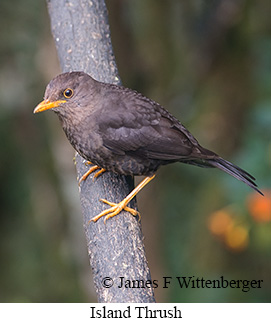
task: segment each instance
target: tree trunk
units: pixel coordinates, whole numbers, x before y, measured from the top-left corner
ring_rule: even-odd
[[[86,181],[82,182],[79,189],[89,256],[92,269],[94,282],[99,302],[154,302],[153,288],[119,288],[120,276],[127,280],[150,280],[150,271],[147,264],[139,219],[124,211],[109,220],[104,224],[103,218],[94,223],[88,223],[91,218],[98,214],[108,206],[99,201],[100,197],[112,202],[120,202],[133,188],[133,181],[132,177],[119,176],[110,172],[106,172],[93,181],[93,175],[89,176]],[[106,6],[103,0],[47,0],[51,22],[51,26],[56,45],[61,66],[63,72],[72,71],[83,71],[100,81],[111,83],[120,84],[120,80],[114,58],[111,42]],[[88,168],[83,159],[77,153],[75,159],[79,179]],[[136,201],[132,200],[131,207],[136,208]]]

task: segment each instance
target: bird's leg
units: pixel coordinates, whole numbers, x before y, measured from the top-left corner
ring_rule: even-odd
[[[106,210],[105,210],[98,215],[92,218],[89,222],[90,223],[91,221],[95,222],[102,217],[105,216],[104,222],[110,218],[115,216],[121,212],[123,210],[124,210],[130,213],[134,216],[138,215],[140,216],[139,212],[131,208],[127,207],[127,205],[140,191],[145,186],[156,176],[154,175],[150,177],[148,176],[139,183],[130,194],[119,203],[118,204],[109,202],[105,199],[101,199],[101,201],[111,206],[112,207]]]
[[[96,165],[94,165],[92,166],[91,166],[89,170],[83,174],[81,178],[79,180],[78,184],[80,187],[81,182],[85,180],[86,180],[87,177],[93,172],[99,169],[101,169],[94,175],[93,180],[93,181],[104,172],[106,171],[105,169],[100,167]],[[88,164],[92,165],[92,164],[91,162],[87,161],[86,164]]]

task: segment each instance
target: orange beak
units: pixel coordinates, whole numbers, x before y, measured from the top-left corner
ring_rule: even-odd
[[[67,102],[64,100],[60,100],[54,101],[52,102],[48,100],[45,100],[43,101],[37,105],[33,112],[34,113],[38,113],[52,108],[57,107],[61,104]]]

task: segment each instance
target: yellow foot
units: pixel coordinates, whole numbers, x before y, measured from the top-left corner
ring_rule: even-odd
[[[123,210],[124,210],[130,213],[134,216],[138,215],[140,221],[140,216],[139,212],[131,208],[127,207],[127,204],[135,197],[137,193],[155,177],[155,175],[151,175],[153,176],[148,176],[143,179],[141,183],[140,183],[128,194],[126,198],[124,198],[121,202],[117,204],[109,202],[105,199],[101,199],[101,201],[111,206],[112,207],[106,210],[105,210],[98,215],[92,218],[88,223],[92,222],[91,221],[95,222],[102,217],[105,216],[104,222],[110,218],[115,216],[121,212]]]
[[[101,168],[93,177],[93,181],[103,173],[107,170],[103,168]]]
[[[124,210],[130,213],[134,216],[139,216],[139,221],[140,219],[140,213],[137,211],[131,208],[126,206],[127,202],[125,199],[119,203],[118,204],[110,202],[104,199],[101,199],[99,200],[111,206],[112,207],[106,210],[105,210],[98,215],[92,218],[89,222],[95,222],[102,217],[105,216],[104,223],[110,218],[115,216],[121,212],[123,210]]]
[[[105,169],[100,167],[96,165],[95,165],[91,167],[90,168],[87,172],[83,174],[78,183],[79,187],[81,183],[81,182],[87,179],[88,176],[93,172],[99,169],[101,169],[94,175],[93,180],[93,181],[104,172],[106,171]],[[91,162],[87,162],[87,164],[92,164]]]

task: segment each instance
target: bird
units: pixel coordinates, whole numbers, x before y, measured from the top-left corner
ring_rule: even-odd
[[[129,202],[154,178],[159,167],[176,162],[180,162],[202,167],[217,168],[240,180],[262,195],[264,194],[257,188],[254,177],[244,170],[219,156],[215,153],[201,146],[197,140],[178,119],[158,103],[138,92],[120,85],[99,82],[86,73],[79,71],[73,71],[60,74],[51,80],[45,90],[44,100],[36,106],[33,112],[38,113],[49,109],[55,112],[58,116],[63,129],[69,141],[73,147],[91,166],[78,182],[80,183],[87,178],[90,173],[98,170],[94,177],[100,176],[103,172],[108,171],[123,175],[146,176],[121,202],[115,203],[102,199],[101,201],[109,205],[110,207],[91,219],[94,223],[103,216],[105,221],[117,215],[123,210],[130,212],[133,216],[139,215],[138,211],[128,207]]]

